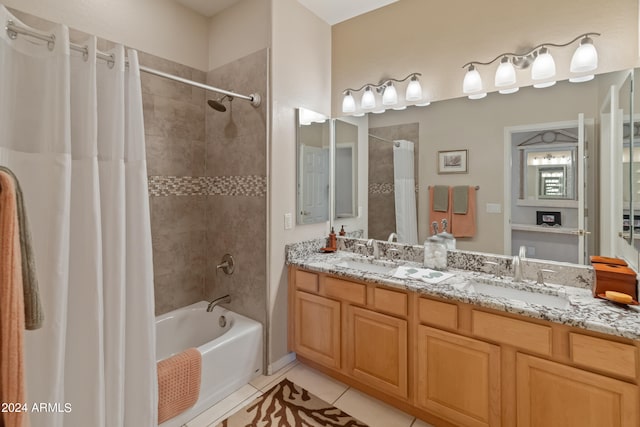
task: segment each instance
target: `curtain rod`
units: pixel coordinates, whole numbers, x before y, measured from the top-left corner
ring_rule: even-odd
[[[394,144],[397,148],[398,147],[400,146],[399,142],[395,141],[392,141],[369,133],[368,136],[379,140],[385,142]]]
[[[261,97],[258,93],[254,93],[249,96],[218,88],[167,73],[141,65],[139,65],[139,69],[144,72],[200,88],[225,95],[250,101],[254,107],[258,107],[261,103]],[[56,41],[54,34],[44,34],[25,28],[17,26],[12,20],[8,20],[5,27],[6,32],[11,39],[15,40],[19,34],[35,38],[47,42],[48,50],[53,50]],[[105,60],[111,68],[114,63],[114,55],[97,51],[96,56],[98,59]],[[87,46],[83,46],[70,42],[70,49],[82,53],[85,58],[88,57],[89,51]]]

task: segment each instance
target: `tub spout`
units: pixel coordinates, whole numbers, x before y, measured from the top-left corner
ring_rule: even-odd
[[[225,303],[230,303],[231,299],[230,295],[226,295],[221,297],[220,297],[213,300],[209,303],[206,311],[208,312],[212,312],[215,307],[220,304]]]

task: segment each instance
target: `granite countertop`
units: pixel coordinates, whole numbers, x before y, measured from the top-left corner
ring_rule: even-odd
[[[606,334],[640,340],[640,306],[625,306],[593,297],[590,289],[573,285],[547,284],[541,285],[531,280],[516,283],[509,277],[500,277],[481,272],[457,269],[446,269],[454,275],[433,285],[418,279],[401,279],[392,277],[398,266],[422,267],[420,263],[412,262],[376,260],[369,256],[364,256],[346,251],[338,251],[330,254],[318,253],[308,253],[290,257],[288,263],[306,270],[323,273],[327,273],[347,279],[354,279],[369,283],[382,285],[415,292],[422,295],[436,297],[442,299],[467,303],[496,310],[549,321]],[[525,290],[532,290],[538,294],[556,295],[567,299],[569,304],[561,308],[548,306],[543,303],[529,303],[516,299],[477,292],[473,287],[473,283],[484,283]],[[389,272],[377,273],[365,271],[338,265],[348,260],[386,266],[390,268]]]

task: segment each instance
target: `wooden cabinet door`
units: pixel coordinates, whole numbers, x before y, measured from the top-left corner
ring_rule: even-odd
[[[339,369],[341,365],[341,336],[340,332],[341,324],[341,304],[337,301],[299,291],[295,291],[294,311],[295,315],[294,350],[300,355],[328,367]]]
[[[419,324],[417,335],[417,364],[416,368],[417,382],[416,404],[424,409],[449,420],[459,426],[476,427],[500,425],[500,389],[501,385],[500,372],[500,347],[473,339],[445,332]]]
[[[635,385],[528,355],[517,354],[517,418],[519,427],[637,427],[640,423],[638,416],[638,393]]]
[[[408,389],[407,382],[407,321],[354,306],[347,306],[347,330],[346,335],[347,357],[348,374],[364,383],[385,392],[406,398]]]

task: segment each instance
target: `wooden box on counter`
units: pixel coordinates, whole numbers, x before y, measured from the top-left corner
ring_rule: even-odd
[[[607,291],[615,291],[624,293],[632,296],[634,300],[638,299],[636,274],[634,270],[624,265],[615,264],[595,263],[592,261],[596,276],[593,289],[594,296],[599,294],[603,294]]]

